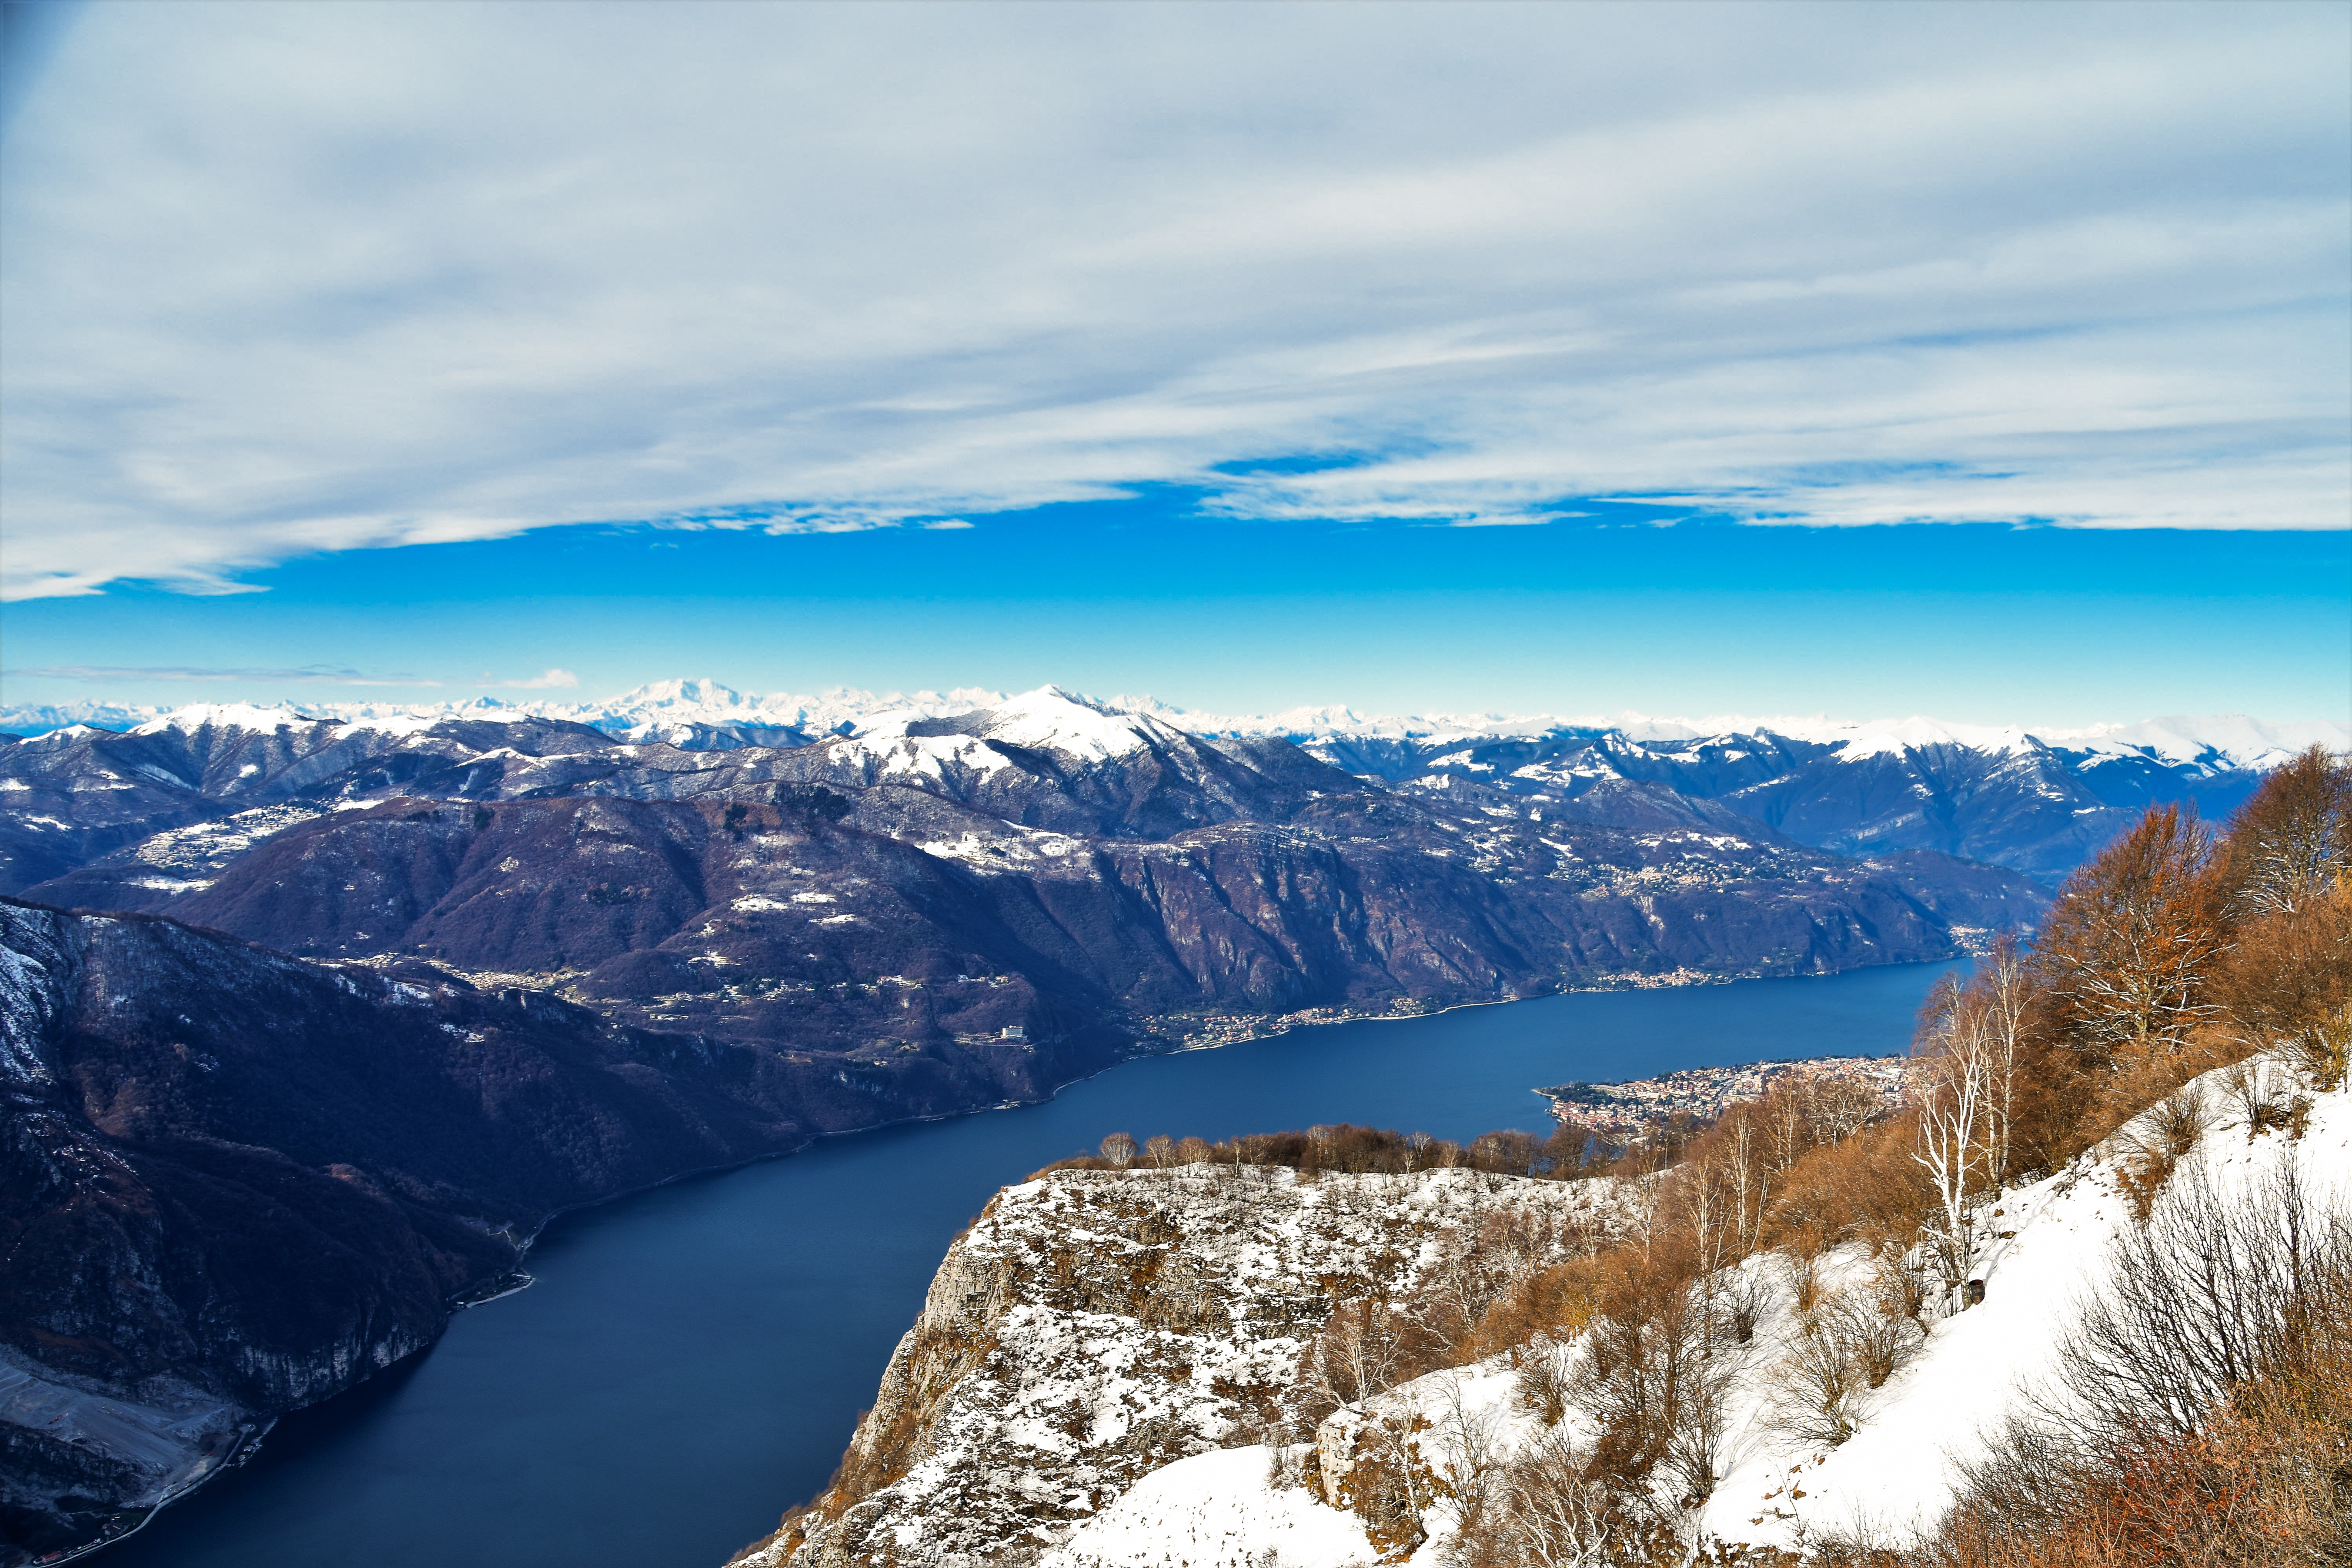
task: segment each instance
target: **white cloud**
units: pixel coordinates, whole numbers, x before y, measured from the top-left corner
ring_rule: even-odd
[[[506,681],[499,684],[504,687],[513,689],[537,689],[576,688],[580,683],[576,674],[561,668],[550,667],[535,677]]]
[[[7,593],[79,593],[129,575],[226,591],[245,568],[309,550],[494,536],[557,522],[625,518],[790,532],[895,526],[1171,481],[1212,484],[1229,512],[1496,520],[1553,514],[1563,497],[1638,493],[1812,522],[2032,517],[2094,525],[2343,527],[2347,515],[2347,12],[2316,7],[1407,7],[209,6],[88,8],[9,121],[0,153],[0,373]],[[1318,452],[1364,459],[1326,472],[1227,474],[1219,466]]]
[[[94,666],[75,664],[0,669],[0,675],[26,678],[121,683],[157,681],[178,682],[262,681],[306,683],[359,686],[438,687],[442,682],[405,674],[373,674],[342,667],[316,666],[290,667]],[[523,683],[577,685],[569,677],[561,683]]]

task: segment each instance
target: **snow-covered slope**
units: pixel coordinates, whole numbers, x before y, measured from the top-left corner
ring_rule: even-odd
[[[2025,1392],[2056,1385],[2055,1346],[2084,1301],[2104,1287],[2112,1270],[2112,1242],[2137,1219],[2122,1177],[2140,1137],[2157,1143],[2150,1113],[2059,1176],[2001,1194],[1989,1207],[2004,1210],[1973,1276],[1986,1283],[1983,1303],[1937,1323],[1918,1356],[1870,1398],[1853,1438],[1832,1449],[1776,1439],[1752,1406],[1738,1460],[1724,1477],[1699,1525],[1702,1531],[1728,1540],[1791,1546],[1805,1533],[1874,1531],[1899,1535],[1932,1526],[1953,1500],[1955,1460],[1972,1458]],[[2352,1092],[2343,1088],[2313,1096],[2301,1137],[2285,1126],[2252,1130],[2222,1069],[2189,1086],[2204,1110],[2206,1131],[2172,1176],[2174,1185],[2207,1177],[2224,1194],[2250,1193],[2284,1161],[2294,1160],[2315,1201],[2352,1204]],[[2257,1062],[2282,1100],[2298,1090],[2284,1064]],[[1796,1464],[1802,1464],[1801,1500],[1791,1500],[1788,1478]]]
[[[873,716],[832,745],[842,758],[870,758],[883,775],[903,772],[938,776],[951,764],[990,771],[1011,765],[1003,746],[1055,753],[1087,766],[1129,758],[1156,745],[1182,742],[1184,735],[1150,717],[1126,714],[1048,685],[961,715],[939,716],[912,706]]]
[[[1987,1286],[1981,1305],[1934,1322],[1912,1359],[1859,1403],[1853,1435],[1838,1446],[1792,1437],[1774,1415],[1777,1392],[1787,1385],[1781,1362],[1802,1333],[1790,1272],[1777,1254],[1748,1259],[1737,1272],[1757,1283],[1767,1303],[1727,1401],[1723,1460],[1711,1499],[1686,1521],[1692,1537],[1792,1549],[1839,1535],[1899,1539],[1932,1528],[1954,1500],[1958,1463],[1974,1457],[2027,1391],[2054,1388],[2054,1348],[2084,1303],[2105,1285],[2117,1236],[2138,1222],[2122,1177],[2141,1140],[2157,1142],[2144,1117],[2058,1176],[2003,1193],[1985,1205],[1990,1239],[1970,1272]],[[1305,1489],[1272,1485],[1265,1448],[1180,1459],[1148,1475],[1118,1504],[1076,1527],[1039,1568],[1154,1568],[1171,1561],[1249,1568],[1274,1549],[1286,1568],[1356,1568],[1380,1560],[1355,1517],[1328,1506]],[[2301,1123],[2252,1129],[2227,1069],[2192,1083],[2206,1129],[2172,1176],[2173,1185],[2208,1179],[2224,1196],[2252,1193],[2286,1161],[2294,1162],[2314,1204],[2352,1205],[2352,1090],[2310,1094],[2285,1065],[2258,1062],[2272,1103],[2307,1100]],[[1547,1432],[1522,1403],[1509,1356],[1411,1381],[1369,1403],[1371,1415],[1416,1413],[1432,1423],[1421,1444],[1438,1474],[1465,1472],[1465,1431],[1491,1461],[1508,1458]],[[1440,1568],[1455,1525],[1451,1504],[1439,1500],[1422,1516],[1431,1536],[1410,1558],[1423,1568]],[[1871,1266],[1854,1249],[1835,1249],[1821,1260],[1826,1285],[1859,1287]],[[1323,1475],[1331,1476],[1335,1440],[1362,1412],[1344,1410],[1325,1424]],[[1582,1445],[1596,1428],[1572,1406],[1560,1428]],[[1573,1342],[1549,1353],[1571,1364],[1583,1349]],[[1198,1556],[1167,1553],[1177,1543],[1197,1543]]]

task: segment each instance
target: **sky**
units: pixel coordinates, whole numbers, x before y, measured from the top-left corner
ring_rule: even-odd
[[[1927,714],[1966,722],[2066,725],[2225,710],[2276,720],[2352,716],[2352,5],[214,5],[182,3],[10,5],[0,154],[0,703],[444,697],[708,675],[752,691],[1061,685],[1235,713],[1339,702],[1370,711]]]

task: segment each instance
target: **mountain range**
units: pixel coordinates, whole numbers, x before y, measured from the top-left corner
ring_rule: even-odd
[[[0,1528],[27,1552],[102,1536],[219,1466],[275,1414],[334,1392],[431,1339],[457,1303],[499,1287],[549,1214],[686,1172],[792,1150],[814,1134],[1034,1098],[1141,1050],[1225,1040],[1304,1020],[1506,999],[1555,989],[1800,974],[1945,957],[2038,918],[2053,882],[2154,799],[2225,812],[2299,737],[2236,723],[2129,739],[1914,733],[1673,735],[1606,726],[1459,731],[1362,721],[1293,735],[1197,724],[1047,687],[1012,697],[785,713],[687,685],[599,721],[506,709],[338,715],[282,708],[187,707],[116,730],[79,723],[0,742],[0,1241],[11,1261],[0,1301]]]
[[[2060,728],[1961,725],[1918,717],[1859,723],[1820,716],[1665,718],[1627,713],[1612,716],[1444,713],[1429,715],[1363,714],[1345,706],[1306,706],[1267,715],[1223,715],[1174,706],[1150,696],[1113,696],[1100,706],[1207,736],[1273,736],[1301,742],[1346,737],[1427,741],[1612,730],[1636,741],[1671,741],[1763,733],[1861,752],[1921,745],[1953,745],[1982,749],[2011,749],[2030,738],[2055,749],[2229,769],[2265,769],[2313,743],[2340,748],[2352,739],[2352,728],[2331,721],[2267,724],[2233,713]],[[635,740],[661,739],[690,749],[753,743],[757,733],[853,734],[878,717],[944,716],[1003,706],[1012,695],[976,687],[881,695],[845,686],[819,695],[747,694],[704,677],[654,682],[603,701],[476,699],[429,704],[329,703],[166,707],[91,699],[65,704],[0,706],[0,730],[27,737],[81,724],[121,731],[161,720],[185,725],[198,713],[283,713],[341,720],[562,719]]]
[[[1485,809],[1537,810],[1628,826],[1696,825],[1712,801],[1811,846],[1853,854],[1928,849],[2055,880],[2151,800],[2193,800],[2210,816],[2225,813],[2270,768],[2308,745],[2352,747],[2352,729],[2329,722],[2272,726],[2232,715],[2040,733],[1911,720],[1861,725],[1824,720],[1591,721],[1475,716],[1385,718],[1326,707],[1244,719],[1196,714],[1140,699],[1096,703],[1047,687],[1014,699],[971,690],[883,698],[845,690],[821,698],[748,697],[709,681],[670,681],[600,704],[273,706],[201,705],[160,713],[105,704],[5,710],[0,737],[27,747],[5,772],[11,795],[0,807],[0,887],[16,892],[127,850],[138,835],[218,818],[220,806],[377,795],[428,757],[494,756],[502,780],[508,758],[648,747],[681,752],[783,752],[816,746],[826,758],[859,756],[997,724],[996,741],[1096,766],[1157,745],[1286,742],[1316,759],[1405,795]],[[103,753],[132,759],[124,778],[96,780],[103,792],[126,796],[100,811],[30,810],[45,779],[72,790],[78,758]],[[528,785],[541,793],[594,792],[582,764]],[[477,769],[456,793],[480,793],[489,775]],[[352,771],[361,758],[380,758],[390,772]],[[234,778],[215,766],[236,752]]]

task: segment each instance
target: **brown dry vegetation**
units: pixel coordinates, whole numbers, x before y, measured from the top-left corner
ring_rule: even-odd
[[[1975,1479],[1936,1541],[1910,1548],[1827,1542],[1821,1560],[1916,1568],[2082,1568],[2352,1563],[2352,1243],[2342,1214],[2307,1216],[2317,1249],[2263,1296],[2248,1270],[2284,1202],[2226,1213],[2199,1191],[2168,1197],[2168,1184],[2213,1111],[2182,1086],[2213,1069],[2242,1064],[2223,1081],[2247,1126],[2300,1127],[2304,1102],[2252,1058],[2283,1054],[2322,1086],[2343,1081],[2352,1012],[2352,764],[2315,748],[2279,770],[2218,836],[2174,809],[2158,809],[2069,881],[2032,948],[2005,945],[1923,1013],[1911,1103],[1891,1117],[1843,1101],[1843,1085],[1785,1081],[1763,1100],[1629,1152],[1620,1174],[1662,1167],[1633,1243],[1531,1270],[1491,1291],[1480,1328],[1449,1342],[1455,1360],[1531,1345],[1521,1399],[1551,1421],[1572,1397],[1601,1419],[1591,1449],[1553,1443],[1499,1468],[1458,1543],[1459,1563],[1647,1561],[1663,1552],[1675,1516],[1653,1498],[1703,1498],[1712,1479],[1711,1339],[1743,1337],[1740,1303],[1714,1271],[1763,1249],[1787,1255],[1811,1335],[1780,1372],[1789,1427],[1823,1444],[1843,1439],[1853,1391],[1885,1381],[1916,1341],[1921,1312],[1962,1309],[1979,1214],[2003,1186],[2053,1172],[2127,1125],[2124,1177],[2142,1226],[2117,1272],[2146,1311],[2086,1319],[2068,1354],[2087,1384],[2105,1355],[2107,1404],[2091,1427],[2024,1428]],[[1860,1243],[1880,1258],[1877,1284],[1864,1295],[1822,1296],[1809,1260],[1835,1243]],[[1589,1328],[1591,1350],[1570,1389],[1547,1347]],[[2218,1281],[2204,1307],[2166,1296],[2166,1278]],[[2175,1381],[2136,1388],[2111,1375],[2135,1360]],[[2217,1361],[2182,1334],[2200,1323],[2210,1344],[2248,1341]],[[2168,1423],[2146,1418],[2151,1401],[2175,1412]]]
[[[2118,1250],[2116,1281],[2062,1346],[2068,1402],[2026,1412],[1972,1472],[1939,1540],[1885,1560],[1907,1568],[2117,1568],[2147,1563],[2231,1568],[2352,1562],[2352,1217],[2316,1208],[2289,1166],[2265,1188],[2229,1200],[2198,1181],[2168,1191],[2147,1224]]]
[[[1623,1148],[1597,1145],[1582,1130],[1561,1127],[1544,1139],[1525,1131],[1499,1130],[1481,1135],[1466,1146],[1419,1134],[1340,1124],[1295,1131],[1250,1134],[1213,1144],[1193,1135],[1178,1140],[1157,1134],[1139,1145],[1129,1134],[1108,1134],[1098,1153],[1063,1159],[1032,1176],[1057,1169],[1126,1169],[1137,1164],[1139,1148],[1145,1154],[1141,1163],[1157,1167],[1200,1164],[1290,1168],[1308,1176],[1323,1172],[1396,1174],[1443,1168],[1463,1168],[1500,1175],[1560,1180],[1598,1174],[1624,1154]]]

